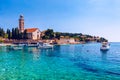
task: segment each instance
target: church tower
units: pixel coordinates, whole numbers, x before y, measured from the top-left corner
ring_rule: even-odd
[[[24,32],[24,18],[21,14],[19,20],[19,28],[20,32]]]

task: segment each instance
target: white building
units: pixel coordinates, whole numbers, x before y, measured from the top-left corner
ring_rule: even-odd
[[[65,37],[61,37],[60,40],[57,41],[58,44],[71,44],[75,43],[75,39],[73,38]]]
[[[40,34],[41,34],[40,30],[37,28],[28,28],[30,29],[26,29],[28,39],[37,40],[39,40],[41,36]]]

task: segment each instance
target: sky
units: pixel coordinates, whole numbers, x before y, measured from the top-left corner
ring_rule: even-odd
[[[38,28],[42,31],[47,29],[50,28],[55,30],[53,31],[66,32],[78,33],[89,34],[94,36],[98,36],[107,38],[109,41],[114,42],[120,42],[120,38],[118,34],[120,34],[120,0],[0,0],[0,27],[1,27],[5,29],[14,27],[18,27],[18,20],[20,15],[23,15],[25,20],[25,28],[37,27]]]

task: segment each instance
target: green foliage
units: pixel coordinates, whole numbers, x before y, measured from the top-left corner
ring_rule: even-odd
[[[3,28],[0,28],[0,37],[4,37],[5,35],[5,30],[4,32]]]
[[[61,34],[59,33],[61,32],[56,32],[55,34],[55,38],[60,39]]]
[[[11,29],[7,29],[7,32],[6,32],[8,36],[8,39],[18,39],[16,40],[25,39],[29,39],[27,38],[27,34],[26,30],[22,33],[21,34],[18,28],[12,28],[12,31],[9,30]]]
[[[27,34],[27,30],[25,30],[23,34],[23,39],[28,39]]]
[[[79,41],[88,42],[92,41],[101,42],[108,41],[104,38],[97,39],[97,37],[89,35],[84,35],[81,33],[68,33],[58,32],[54,32],[53,29],[47,29],[44,36],[42,36],[42,39],[51,39],[55,38],[60,39],[60,35],[61,36],[67,37],[66,36],[70,38],[80,39],[79,40]]]
[[[71,38],[79,38],[79,36],[83,35],[80,33],[66,33],[58,32],[54,32],[53,29],[47,29],[44,36],[42,36],[42,39],[51,39],[55,38],[60,39],[60,36],[67,36]]]
[[[12,28],[12,39],[15,39],[15,30],[16,29]]]
[[[8,34],[6,34],[5,33],[4,38],[8,38]]]
[[[54,37],[54,33],[53,29],[47,29],[47,32],[46,30],[44,37],[43,35],[42,39],[53,39]]]
[[[81,41],[84,41],[85,39],[81,37],[79,37],[80,42]]]
[[[23,39],[23,33],[19,33],[19,39]]]
[[[6,32],[8,36],[8,39],[11,39],[11,33],[10,29],[7,29],[7,32]]]
[[[102,37],[101,37],[99,41],[100,42],[108,42],[108,40]]]
[[[14,33],[15,33],[14,36],[15,39],[21,39],[19,37],[19,33],[20,33],[18,28],[13,29],[15,30]]]
[[[60,34],[60,36],[65,36],[74,37],[78,37],[82,35],[82,33],[63,33],[59,32]]]

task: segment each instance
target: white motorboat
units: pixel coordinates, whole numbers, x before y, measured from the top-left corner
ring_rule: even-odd
[[[23,47],[27,45],[28,44],[21,43],[17,45]]]
[[[24,46],[31,47],[37,47],[38,45],[38,43],[29,43]]]
[[[48,43],[40,43],[38,46],[38,48],[48,49],[52,49],[53,47],[54,46]]]
[[[105,51],[109,50],[110,46],[108,42],[103,42],[101,48],[100,49],[101,51]]]

